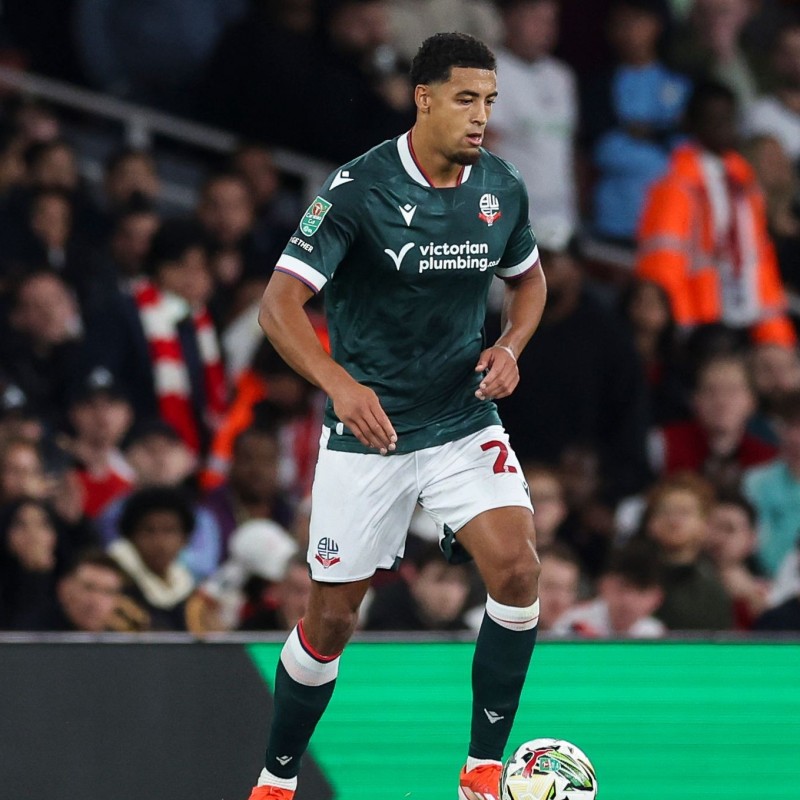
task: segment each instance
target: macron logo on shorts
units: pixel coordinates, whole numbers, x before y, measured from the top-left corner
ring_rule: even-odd
[[[317,545],[317,551],[314,558],[326,569],[340,562],[341,560],[338,555],[339,551],[339,545],[331,538],[325,537],[320,539]]]

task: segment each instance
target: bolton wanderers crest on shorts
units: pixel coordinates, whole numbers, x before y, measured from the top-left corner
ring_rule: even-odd
[[[335,540],[328,537],[324,537],[319,540],[315,559],[326,569],[340,562],[341,560],[338,555],[339,551],[339,547]]]

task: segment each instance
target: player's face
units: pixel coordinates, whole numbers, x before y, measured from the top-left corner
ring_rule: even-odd
[[[485,130],[493,104],[497,96],[496,74],[493,70],[453,67],[448,81],[428,86],[430,123],[443,155],[450,161],[457,164],[468,165],[476,163],[479,158]]]

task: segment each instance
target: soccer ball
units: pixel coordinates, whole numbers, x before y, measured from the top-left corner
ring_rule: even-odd
[[[505,763],[500,780],[500,800],[595,800],[597,793],[597,781],[594,768],[585,754],[576,746],[566,741],[552,738],[540,738],[521,744]]]

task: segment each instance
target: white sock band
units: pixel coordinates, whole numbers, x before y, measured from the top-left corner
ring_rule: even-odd
[[[539,615],[539,603],[538,599],[530,606],[524,608],[502,605],[487,595],[486,612],[490,619],[502,627],[515,631],[522,631],[534,629],[538,623]]]
[[[297,784],[297,777],[287,778],[280,778],[273,775],[264,768],[261,772],[258,779],[257,786],[274,786],[280,788],[291,790],[296,790]]]
[[[289,676],[298,683],[307,686],[319,686],[335,680],[338,674],[339,656],[327,661],[320,661],[312,655],[302,643],[299,631],[296,626],[290,634],[281,652],[281,661]]]

